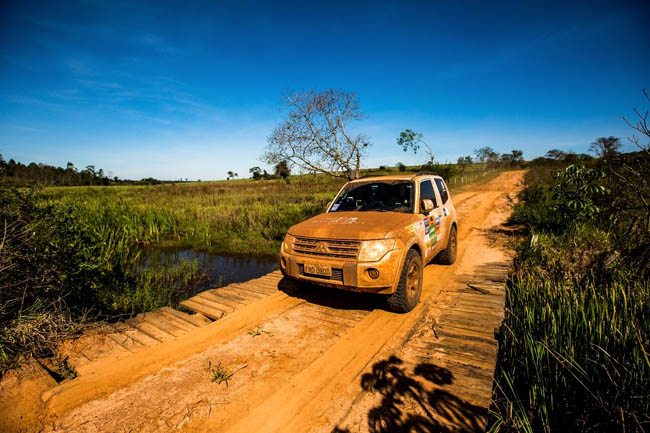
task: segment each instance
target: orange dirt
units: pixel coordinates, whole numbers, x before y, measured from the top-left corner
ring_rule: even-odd
[[[0,422],[6,431],[158,431],[181,430],[188,431],[271,432],[388,431],[387,427],[408,421],[410,416],[424,417],[419,426],[443,425],[450,430],[481,426],[480,414],[467,410],[456,410],[453,417],[433,413],[437,407],[420,399],[449,384],[448,392],[467,393],[463,400],[469,409],[485,405],[484,383],[489,383],[496,353],[479,329],[463,331],[467,334],[476,333],[476,345],[468,344],[469,357],[474,346],[485,356],[475,377],[448,364],[448,372],[438,374],[457,377],[454,383],[449,380],[421,385],[421,392],[395,396],[392,407],[381,408],[387,397],[385,389],[361,387],[360,379],[369,377],[383,361],[401,359],[403,373],[415,378],[418,373],[408,371],[423,354],[421,347],[432,347],[432,323],[459,320],[446,317],[445,306],[459,304],[459,314],[466,310],[470,322],[473,308],[496,320],[503,313],[497,290],[493,301],[462,293],[468,279],[477,284],[482,266],[507,261],[507,256],[486,230],[501,223],[510,211],[507,195],[520,188],[523,172],[506,172],[493,181],[472,187],[453,197],[459,216],[459,250],[457,263],[449,267],[430,263],[425,269],[425,281],[421,304],[408,314],[396,314],[383,309],[380,297],[311,287],[294,288],[280,284],[279,291],[243,307],[214,322],[180,336],[133,353],[95,363],[84,375],[55,387],[50,383],[33,387],[29,381],[14,380],[13,386],[0,386]],[[209,368],[219,364],[234,375],[226,382],[214,383]],[[371,414],[382,412],[376,408],[393,410],[393,419],[379,417],[379,424],[370,424]],[[431,355],[442,360],[444,356],[434,350]],[[33,397],[46,389],[41,400]],[[454,334],[443,323],[444,333]],[[262,333],[248,332],[259,326]]]

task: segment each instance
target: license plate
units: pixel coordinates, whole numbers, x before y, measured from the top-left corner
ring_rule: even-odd
[[[304,273],[309,274],[323,276],[331,276],[331,267],[326,265],[314,264],[304,264]]]

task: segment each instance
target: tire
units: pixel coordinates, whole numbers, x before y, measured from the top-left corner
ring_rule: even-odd
[[[457,232],[456,227],[452,225],[448,239],[447,247],[438,255],[438,261],[440,264],[449,265],[453,264],[455,262],[457,253]]]
[[[422,258],[416,250],[412,249],[408,251],[401,273],[397,290],[387,298],[387,303],[389,308],[394,311],[404,313],[411,311],[417,305],[419,301],[422,289],[423,269]]]

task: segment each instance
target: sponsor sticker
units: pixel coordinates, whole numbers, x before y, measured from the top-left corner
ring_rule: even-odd
[[[449,214],[449,212],[447,208],[443,208],[443,214],[444,216],[448,216]]]
[[[426,218],[423,220],[424,230],[424,234],[426,242],[429,243],[430,241],[430,235],[429,237],[430,227],[428,218]]]
[[[337,203],[332,205],[330,210],[333,211],[335,211],[339,208],[340,204]]]

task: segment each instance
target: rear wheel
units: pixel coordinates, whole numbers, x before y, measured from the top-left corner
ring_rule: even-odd
[[[390,295],[387,299],[389,308],[398,312],[407,312],[413,309],[417,304],[421,295],[423,271],[422,260],[419,254],[416,250],[412,249],[408,251],[400,277],[397,289],[394,294]]]
[[[439,263],[446,265],[450,265],[454,263],[456,259],[457,251],[457,231],[455,226],[451,226],[448,241],[447,247],[439,254],[438,259]]]

